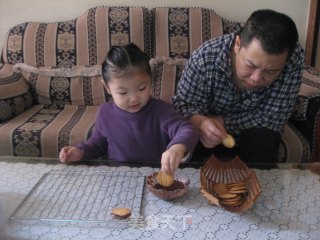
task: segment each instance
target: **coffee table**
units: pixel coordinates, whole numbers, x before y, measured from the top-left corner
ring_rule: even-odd
[[[243,213],[231,213],[220,208],[209,205],[204,197],[199,193],[199,168],[187,167],[178,170],[177,174],[190,179],[190,188],[186,195],[173,201],[160,200],[146,189],[143,196],[140,216],[133,216],[126,227],[120,225],[107,226],[102,223],[64,222],[47,221],[35,222],[29,220],[19,221],[12,221],[6,224],[5,228],[7,239],[122,239],[244,239],[319,239],[320,231],[320,176],[308,170],[293,168],[302,166],[282,165],[280,169],[254,169],[260,181],[262,191],[253,208]],[[60,164],[56,161],[29,161],[25,162],[19,161],[10,161],[3,158],[0,162],[0,195],[4,210],[3,215],[8,218],[44,174],[51,170],[96,170],[137,171],[143,175],[147,175],[159,169],[152,167],[112,167],[104,165],[68,165]]]

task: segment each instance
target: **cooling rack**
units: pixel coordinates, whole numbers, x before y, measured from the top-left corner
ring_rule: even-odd
[[[53,170],[43,175],[37,184],[32,189],[11,216],[11,220],[41,220],[39,221],[88,222],[103,223],[114,222],[111,215],[112,209],[116,207],[126,207],[131,209],[133,215],[140,215],[145,179],[139,172],[131,171],[107,171],[87,170],[77,171],[76,170]]]

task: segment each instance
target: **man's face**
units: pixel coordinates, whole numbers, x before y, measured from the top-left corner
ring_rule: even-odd
[[[284,51],[283,53],[275,55],[276,54],[270,54],[264,51],[261,46],[259,40],[253,39],[249,45],[245,47],[240,47],[240,38],[241,37],[237,36],[235,41],[234,48],[233,66],[234,82],[236,86],[240,89],[245,89],[256,90],[271,85],[281,72],[286,63],[288,51]]]

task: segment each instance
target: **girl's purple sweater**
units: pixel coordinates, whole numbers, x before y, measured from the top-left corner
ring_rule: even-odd
[[[147,105],[137,113],[131,113],[121,110],[112,102],[108,102],[100,106],[96,120],[94,131],[88,141],[78,144],[77,147],[84,150],[84,159],[94,159],[106,154],[110,160],[123,161],[160,161],[162,153],[173,144],[181,143],[185,145],[189,153],[192,153],[198,141],[198,133],[190,122],[178,114],[169,103],[151,98]]]

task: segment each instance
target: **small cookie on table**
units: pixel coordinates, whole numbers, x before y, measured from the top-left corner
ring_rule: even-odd
[[[111,214],[113,218],[121,220],[128,218],[131,216],[131,210],[128,208],[115,208],[111,210],[113,211],[112,212]]]

